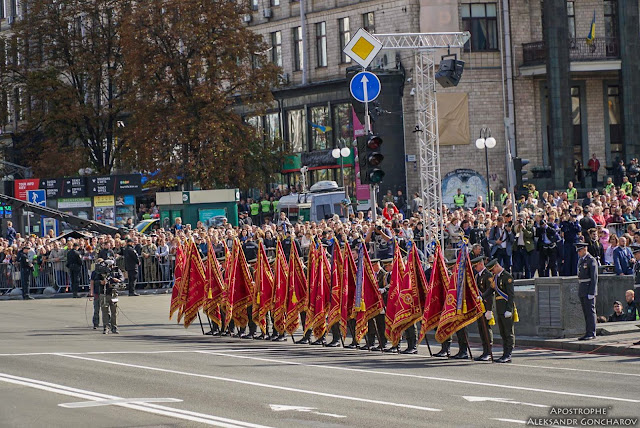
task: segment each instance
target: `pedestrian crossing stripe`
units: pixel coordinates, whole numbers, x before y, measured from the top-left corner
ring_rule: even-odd
[[[360,27],[343,50],[343,53],[348,56],[364,68],[368,67],[378,53],[382,48],[382,44],[376,37]]]

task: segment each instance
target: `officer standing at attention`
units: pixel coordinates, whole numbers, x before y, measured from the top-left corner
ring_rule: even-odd
[[[591,340],[596,338],[596,321],[595,298],[597,294],[598,270],[597,262],[593,256],[587,252],[587,248],[588,244],[580,242],[575,245],[577,249],[579,258],[578,265],[579,295],[585,320],[586,328],[585,335],[578,340]]]
[[[461,193],[461,189],[459,187],[457,190],[457,194],[453,196],[453,199],[455,208],[462,208],[465,206],[466,202],[466,195]]]
[[[450,358],[459,359],[469,359],[468,350],[468,344],[466,331],[466,327],[456,331],[456,334],[459,348],[458,353]],[[441,346],[441,350],[437,353],[432,356],[436,357],[450,357],[450,349],[452,341],[452,337],[450,337],[444,341]],[[453,267],[456,263],[456,260],[449,260],[445,262],[450,277],[452,274]]]
[[[496,304],[497,320],[503,345],[503,356],[494,362],[499,363],[508,363],[512,361],[512,353],[515,343],[514,323],[515,305],[514,299],[515,295],[513,277],[498,263],[497,259],[492,259],[486,266],[494,276],[491,284],[496,294]]]
[[[130,237],[126,242],[126,246],[123,253],[124,262],[128,277],[128,288],[129,296],[140,296],[135,291],[135,287],[137,279],[138,273],[138,267],[140,263],[139,256],[133,246],[133,241]]]
[[[489,323],[493,316],[493,299],[494,291],[491,285],[492,274],[486,269],[484,264],[485,258],[481,256],[473,259],[471,262],[475,271],[475,280],[482,297],[485,309],[485,314],[477,321],[483,348],[483,354],[473,359],[476,361],[487,361],[491,360],[491,349],[493,342],[493,334],[492,329]]]

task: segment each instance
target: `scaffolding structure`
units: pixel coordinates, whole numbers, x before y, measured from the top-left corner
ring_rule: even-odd
[[[413,78],[415,82],[416,124],[416,134],[418,139],[419,161],[420,189],[424,212],[425,250],[438,241],[443,245],[444,231],[444,216],[441,180],[436,91],[435,68],[436,61],[435,54],[436,49],[461,49],[470,38],[470,32],[445,32],[441,33],[413,33],[379,34],[373,34],[383,45],[382,50],[414,50],[415,72]]]

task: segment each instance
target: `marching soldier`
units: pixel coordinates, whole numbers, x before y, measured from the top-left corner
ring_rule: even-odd
[[[458,353],[450,358],[459,359],[469,359],[468,349],[469,347],[467,339],[466,327],[456,331],[456,334],[459,348]],[[452,341],[451,336],[442,343],[442,347],[440,351],[432,356],[436,357],[450,357],[450,349]],[[449,275],[452,275],[452,269],[456,262],[455,260],[447,260],[446,264]]]
[[[483,354],[473,359],[476,361],[487,361],[491,360],[491,347],[493,343],[493,334],[491,326],[489,322],[493,319],[493,296],[494,292],[491,286],[492,275],[485,267],[484,260],[484,256],[474,258],[471,262],[476,273],[475,275],[476,283],[481,295],[485,308],[485,313],[483,317],[479,318],[477,322],[483,347]]]
[[[585,319],[586,329],[585,335],[578,340],[591,340],[596,338],[596,321],[595,298],[597,294],[598,270],[598,265],[595,259],[587,250],[588,244],[580,242],[575,244],[578,252],[578,269],[579,291],[579,296],[582,307],[583,313]]]
[[[512,361],[512,354],[515,343],[515,338],[514,325],[516,312],[514,299],[515,295],[513,277],[498,263],[497,259],[492,259],[486,266],[494,276],[493,281],[491,284],[496,294],[496,304],[497,320],[503,345],[503,354],[501,358],[495,361],[499,363],[508,363]]]
[[[384,307],[380,314],[377,315],[368,321],[367,342],[366,346],[359,348],[364,350],[381,351],[386,347],[385,324],[385,314]],[[378,289],[382,296],[384,305],[386,308],[389,286],[385,279],[388,272],[381,267],[380,259],[374,259],[371,260],[375,276]],[[382,260],[386,264],[390,266],[394,259]],[[374,346],[376,335],[378,338],[378,345]]]

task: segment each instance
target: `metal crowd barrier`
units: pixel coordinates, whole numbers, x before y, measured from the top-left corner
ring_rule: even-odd
[[[619,237],[622,236],[629,231],[629,226],[634,226],[637,230],[640,225],[640,220],[638,221],[627,222],[621,223],[611,223],[607,225],[607,229],[609,230],[610,234],[614,234]]]

